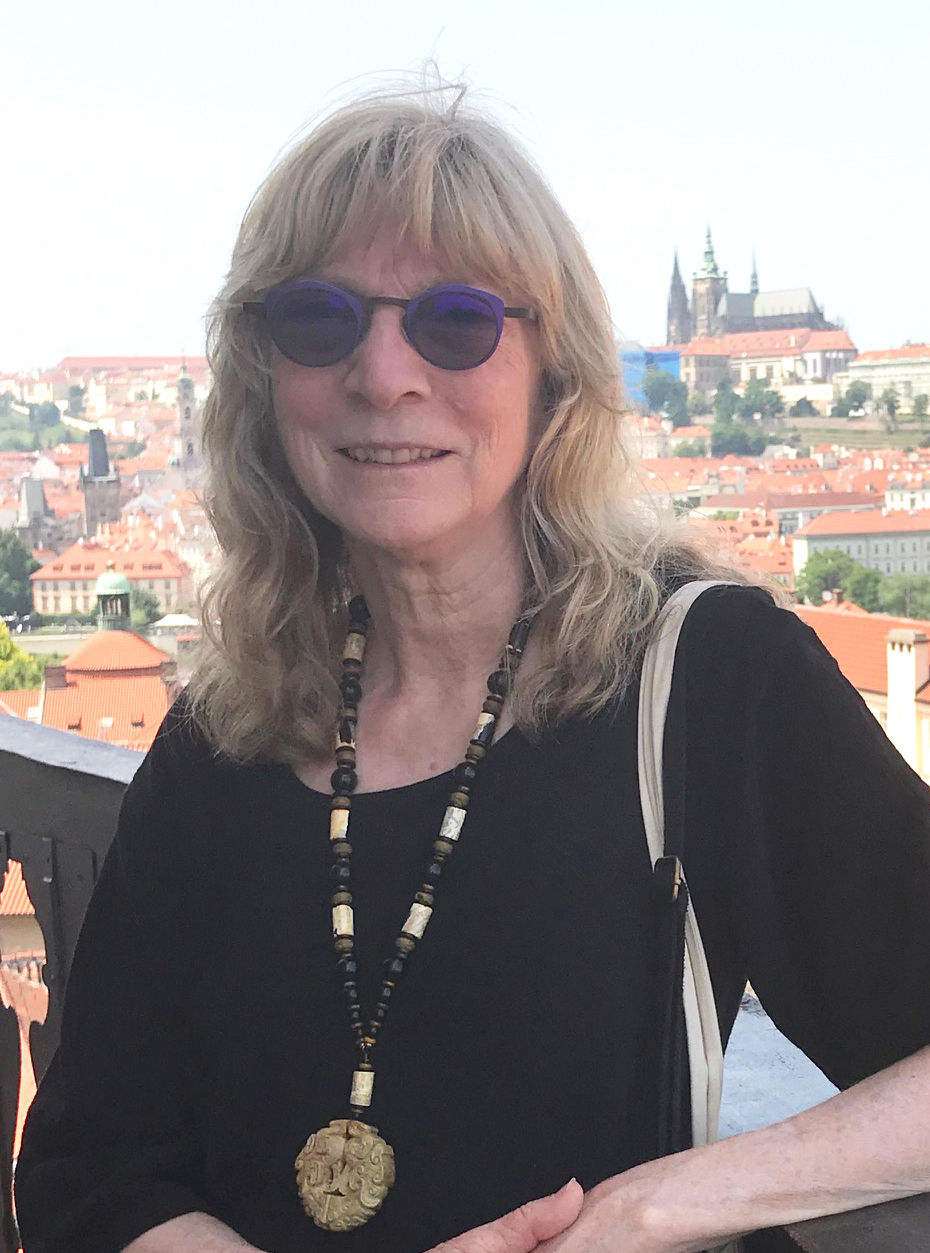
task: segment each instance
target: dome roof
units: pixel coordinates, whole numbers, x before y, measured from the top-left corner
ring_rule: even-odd
[[[108,568],[98,579],[95,588],[97,597],[104,595],[127,594],[131,593],[131,585],[126,576]]]

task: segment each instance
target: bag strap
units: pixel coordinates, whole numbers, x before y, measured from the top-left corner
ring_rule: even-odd
[[[667,952],[662,975],[670,980],[662,1025],[663,1032],[660,1083],[663,1108],[660,1114],[660,1152],[674,1152],[678,1146],[669,1143],[679,1112],[682,1043],[679,1026],[683,1007],[690,1078],[692,1145],[699,1146],[716,1140],[722,1084],[723,1054],[709,969],[682,867],[684,821],[666,821],[666,798],[663,785],[663,758],[665,730],[677,645],[686,614],[696,599],[711,587],[727,585],[723,580],[700,580],[687,583],[670,597],[658,615],[654,633],[644,653],[638,712],[638,760],[641,806],[653,872],[654,894],[671,909],[675,937]],[[676,807],[683,818],[683,779],[676,795],[668,797],[668,808]]]

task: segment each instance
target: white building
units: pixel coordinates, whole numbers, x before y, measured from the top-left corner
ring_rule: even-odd
[[[796,575],[800,573],[810,556],[826,549],[839,549],[867,568],[874,569],[884,574],[930,574],[930,509],[908,511],[871,510],[823,513],[794,532],[794,566]]]
[[[901,411],[912,412],[914,398],[920,395],[930,396],[930,344],[915,344],[899,348],[864,352],[848,365],[844,373],[836,376],[834,382],[841,393],[853,382],[865,382],[871,389],[873,405],[887,388],[893,388],[897,393]]]

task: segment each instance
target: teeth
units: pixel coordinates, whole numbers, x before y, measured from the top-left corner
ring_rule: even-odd
[[[381,464],[404,464],[425,459],[431,459],[441,455],[439,450],[415,448],[404,448],[393,450],[384,448],[362,447],[344,449],[344,452],[352,459],[359,462],[375,462]]]

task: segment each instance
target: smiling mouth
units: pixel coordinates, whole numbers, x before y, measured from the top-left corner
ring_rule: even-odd
[[[450,455],[448,450],[441,450],[414,447],[390,448],[366,446],[339,449],[340,454],[353,462],[362,463],[372,463],[382,465],[403,465],[434,460]]]

